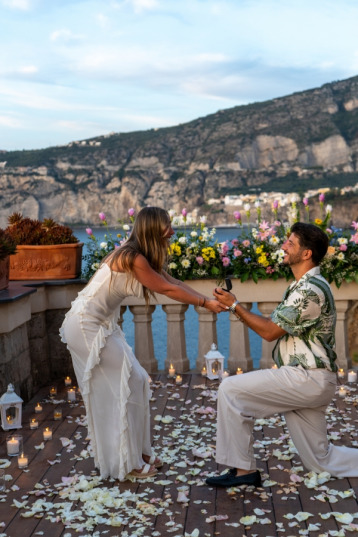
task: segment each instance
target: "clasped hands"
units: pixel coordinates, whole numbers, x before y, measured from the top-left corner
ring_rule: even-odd
[[[233,294],[220,288],[215,288],[213,292],[214,299],[206,301],[206,308],[215,313],[220,313],[228,310],[231,305],[235,302],[236,298]]]

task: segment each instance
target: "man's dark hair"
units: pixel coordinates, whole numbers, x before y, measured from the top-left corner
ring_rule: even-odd
[[[325,232],[316,225],[300,222],[296,222],[291,228],[291,233],[294,233],[298,238],[299,244],[302,248],[307,249],[312,251],[312,260],[317,266],[325,255],[327,251],[329,243],[328,238]]]

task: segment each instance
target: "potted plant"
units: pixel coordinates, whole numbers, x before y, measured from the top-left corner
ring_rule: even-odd
[[[9,263],[10,255],[14,254],[16,250],[16,243],[8,233],[4,230],[0,228],[0,291],[8,287],[9,277]]]
[[[10,280],[18,280],[69,279],[78,277],[81,272],[82,246],[69,227],[56,223],[53,219],[35,220],[24,217],[19,213],[14,213],[8,219],[9,224],[5,231],[13,240],[17,246],[16,253],[10,260]]]

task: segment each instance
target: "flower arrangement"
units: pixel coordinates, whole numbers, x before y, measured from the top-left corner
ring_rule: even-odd
[[[16,244],[15,242],[9,234],[4,230],[0,228],[0,261],[3,261],[7,256],[12,255],[16,252]]]
[[[288,235],[292,224],[300,220],[310,222],[310,214],[309,200],[304,198],[300,207],[298,195],[294,195],[288,208],[287,222],[283,223],[278,217],[279,204],[275,201],[272,206],[272,224],[263,219],[260,203],[255,202],[256,221],[254,225],[250,222],[251,208],[248,203],[243,206],[244,211],[243,215],[236,210],[233,215],[238,229],[238,238],[220,243],[216,240],[216,228],[208,229],[205,217],[201,217],[198,224],[189,220],[185,207],[179,216],[169,210],[173,225],[181,224],[171,239],[169,251],[168,272],[174,277],[181,280],[205,278],[213,278],[220,282],[229,275],[243,282],[250,279],[257,283],[261,279],[293,278],[290,268],[282,263],[284,253],[281,247]],[[324,194],[319,194],[321,218],[316,218],[313,223],[326,232],[329,238],[329,248],[327,254],[321,264],[321,273],[330,282],[334,282],[338,287],[344,282],[358,281],[358,222],[351,223],[355,233],[329,226],[333,209],[330,205],[324,206]],[[108,226],[104,212],[99,214],[99,218],[106,229],[105,241],[99,242],[90,228],[86,230],[90,240],[87,246],[88,253],[83,257],[86,263],[83,273],[84,278],[89,278],[98,267],[100,262],[109,252],[118,247],[129,237],[130,225],[135,219],[134,209],[128,210],[129,222],[121,221],[122,232],[114,236]],[[246,216],[247,222],[242,222]]]
[[[72,230],[66,226],[58,224],[52,219],[44,219],[43,222],[25,217],[24,217],[19,213],[13,213],[8,219],[9,224],[5,231],[11,238],[16,245],[45,245],[68,244],[79,243],[78,239],[73,234]]]

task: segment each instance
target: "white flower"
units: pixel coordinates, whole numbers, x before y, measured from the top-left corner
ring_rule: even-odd
[[[338,244],[341,245],[346,244],[348,243],[348,239],[343,237],[339,237],[337,240]]]
[[[270,237],[269,242],[270,244],[275,245],[279,244],[280,241],[278,237],[274,235]]]
[[[259,208],[261,205],[260,201],[258,200],[256,200],[254,204],[255,206],[255,208]]]
[[[252,230],[252,234],[253,238],[257,239],[256,238],[258,234],[258,232],[256,228],[253,228]]]
[[[168,212],[169,215],[171,219],[175,216],[175,211],[172,209],[171,208]]]
[[[187,240],[185,236],[183,236],[179,238],[178,242],[181,244],[186,244]]]
[[[99,268],[99,264],[97,261],[95,264],[94,262],[91,266],[92,271],[93,270],[97,270]]]
[[[190,262],[187,258],[183,258],[185,259],[181,260],[181,263],[184,268],[189,268],[190,266]]]
[[[345,258],[345,256],[343,252],[339,252],[341,253],[338,253],[337,258],[339,260],[344,260]]]
[[[325,209],[327,214],[329,213],[329,215],[332,211],[332,205],[330,205],[328,204]]]
[[[300,196],[296,193],[294,193],[291,197],[290,199],[291,203],[295,203],[300,201]]]
[[[102,249],[106,249],[107,247],[108,246],[106,242],[101,242],[100,244],[100,248]]]
[[[190,233],[191,237],[197,237],[198,233],[195,231],[193,231]]]
[[[190,244],[190,248],[195,248],[197,246],[195,242],[193,242]]]
[[[206,215],[202,215],[204,216],[200,216],[200,223],[205,224],[207,220],[207,219]]]
[[[177,264],[175,262],[171,262],[169,265],[169,269],[170,269],[172,270],[177,268]]]
[[[250,205],[249,203],[245,203],[244,205],[244,209],[246,212],[250,211]]]
[[[130,227],[128,224],[124,224],[123,226],[123,230],[127,231],[131,228]]]

